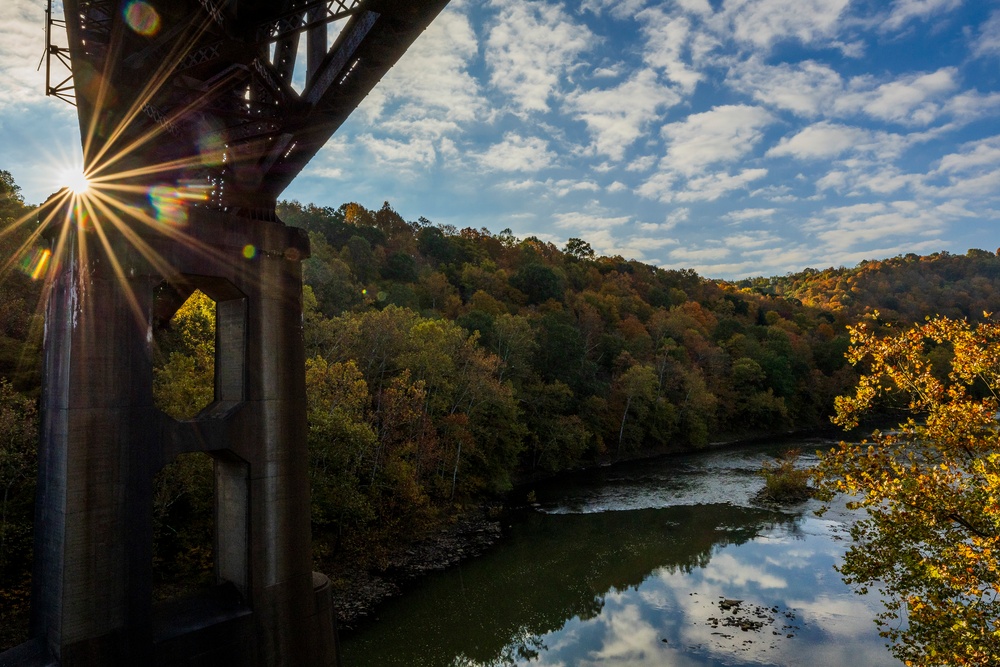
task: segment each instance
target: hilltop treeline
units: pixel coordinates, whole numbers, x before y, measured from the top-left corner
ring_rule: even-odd
[[[971,249],[964,255],[954,255],[944,251],[921,257],[913,253],[882,260],[866,260],[851,268],[807,269],[781,277],[746,279],[735,284],[740,288],[794,300],[805,305],[845,314],[852,320],[877,309],[883,321],[910,324],[921,321],[928,315],[940,315],[955,319],[981,320],[984,313],[996,313],[999,306],[1000,264],[996,254],[978,249]]]

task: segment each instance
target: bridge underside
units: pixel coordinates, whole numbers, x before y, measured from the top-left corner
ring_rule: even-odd
[[[447,0],[170,0],[64,0],[66,21],[86,164],[92,178],[143,184],[163,182],[204,190],[213,206],[228,210],[267,211],[279,195],[446,4]]]
[[[53,254],[46,319],[45,359],[30,642],[0,656],[0,665],[312,666],[336,664],[336,644],[327,579],[311,570],[300,264],[310,253],[305,233],[282,224],[274,214],[275,199],[448,1],[444,0],[145,0],[65,0],[66,25],[90,194],[56,197],[45,213]],[[152,477],[178,455],[205,451],[213,459],[215,487],[214,587],[192,598],[152,604]],[[193,420],[176,421],[154,407],[152,396],[153,331],[197,288],[216,301],[215,400]]]

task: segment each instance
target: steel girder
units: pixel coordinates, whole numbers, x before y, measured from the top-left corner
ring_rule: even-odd
[[[145,0],[64,0],[65,16],[86,168],[91,178],[135,184],[195,185],[211,193],[208,204],[224,210],[271,210],[278,196],[445,5],[448,0]],[[340,30],[332,44],[327,34],[330,27]]]

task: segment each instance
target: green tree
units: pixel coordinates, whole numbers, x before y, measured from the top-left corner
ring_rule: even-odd
[[[214,477],[212,459],[205,453],[193,453],[180,456],[157,473],[153,485],[154,558],[158,580],[155,596],[170,596],[176,594],[175,587],[203,586],[210,577]],[[174,419],[191,419],[214,400],[215,302],[197,289],[174,314],[165,330],[158,331],[156,337],[160,361],[153,368],[153,388],[154,404]]]
[[[634,449],[641,445],[645,430],[642,426],[656,396],[657,378],[653,369],[643,364],[634,364],[621,374],[612,385],[612,397],[620,407],[620,420],[617,437],[617,454],[621,454],[623,442],[627,440]],[[630,415],[634,416],[633,422],[636,426],[627,435],[626,430],[627,420]]]
[[[997,422],[1000,386],[1000,324],[992,322],[978,324],[938,317],[904,331],[889,327],[887,335],[879,336],[870,322],[851,328],[850,362],[864,369],[853,396],[837,397],[837,423],[849,428],[857,425],[859,417],[890,399],[902,404],[913,414],[895,430],[873,433],[871,442],[845,443],[823,455],[815,476],[827,498],[837,491],[853,495],[851,507],[863,509],[866,515],[851,527],[852,545],[840,570],[846,581],[863,591],[877,586],[886,603],[878,618],[884,636],[892,640],[892,651],[908,665],[1000,665],[1000,449],[1000,429]],[[952,350],[951,368],[943,380],[936,375],[928,353],[943,344]]]
[[[41,344],[43,327],[41,314],[42,286],[50,255],[45,243],[37,237],[38,230],[33,209],[24,204],[20,188],[8,171],[0,170],[0,373],[7,377],[18,391],[35,394],[40,386]]]
[[[33,507],[36,486],[38,423],[35,401],[18,393],[4,377],[0,382],[0,647],[17,645],[27,639],[27,620],[29,603],[32,544]]]
[[[166,360],[154,368],[153,393],[156,406],[176,419],[190,419],[214,400],[215,316],[215,302],[197,289],[177,311],[171,319],[168,331],[161,334],[158,338],[161,354]]]
[[[593,259],[595,255],[593,248],[589,243],[576,237],[573,237],[568,240],[564,250],[566,254],[578,260]]]
[[[573,466],[579,462],[591,443],[592,435],[579,415],[574,413],[575,402],[572,390],[565,384],[557,381],[549,384],[539,381],[523,387],[519,394],[524,410],[527,429],[527,452],[530,456],[529,466],[531,470],[540,469],[551,473]]]
[[[364,494],[359,477],[364,461],[373,459],[377,444],[377,436],[367,417],[370,399],[367,386],[354,361],[329,363],[319,356],[306,360],[308,439],[313,524],[321,530],[333,531],[338,539],[343,537],[344,531],[363,525],[375,517]]]
[[[27,212],[27,208],[24,204],[20,186],[16,184],[10,172],[6,170],[0,170],[0,220],[7,218],[15,219],[20,217]]]
[[[311,232],[310,239],[312,254],[303,264],[303,280],[313,291],[318,307],[324,315],[331,317],[362,302],[363,287],[355,282],[350,267],[339,256],[332,246],[319,233]]]
[[[540,304],[550,299],[562,300],[564,293],[564,282],[560,274],[550,267],[539,262],[532,262],[519,269],[510,278],[510,284],[526,295],[529,304]]]

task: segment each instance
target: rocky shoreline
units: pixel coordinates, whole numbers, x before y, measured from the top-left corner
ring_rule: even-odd
[[[349,631],[370,618],[380,603],[403,592],[406,584],[427,573],[446,569],[466,559],[480,555],[500,540],[503,534],[500,520],[492,517],[489,511],[481,510],[461,517],[454,523],[393,555],[385,571],[376,573],[361,571],[343,572],[333,593],[333,604],[339,631]]]

